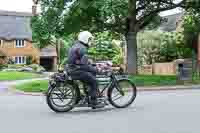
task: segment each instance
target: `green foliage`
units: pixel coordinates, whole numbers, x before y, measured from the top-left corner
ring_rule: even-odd
[[[125,25],[126,20],[126,16],[128,13],[128,9],[126,8],[128,4],[128,0],[120,1],[122,0],[114,0],[116,1],[110,0],[103,0],[99,1],[95,0],[91,1],[87,0],[79,0],[77,1],[76,1],[70,6],[68,11],[64,16],[65,34],[70,34],[74,32],[78,32],[81,30],[87,30],[99,32],[104,31],[108,31],[121,33],[125,31],[126,26]],[[115,24],[115,27],[112,25]]]
[[[104,32],[102,33],[96,33],[95,35],[95,39],[93,47],[90,48],[88,52],[91,57],[92,58],[97,61],[102,60],[113,60],[113,63],[116,64],[121,64],[123,62],[123,58],[122,51],[121,47],[114,43],[113,40],[113,35],[108,32]]]
[[[137,37],[138,43],[138,61],[139,65],[141,65],[145,63],[146,64],[151,64],[156,61],[157,61],[160,56],[159,57],[160,45],[162,41],[161,37],[162,33],[160,32],[148,31],[144,31],[146,32],[142,32],[138,33],[138,39]]]
[[[173,59],[177,59],[177,50],[175,38],[174,36],[176,36],[172,33],[164,33],[162,36],[162,40],[160,52],[160,57],[161,55],[160,61],[163,62],[169,62],[175,60]]]
[[[129,2],[128,0],[100,0],[102,1],[94,0],[93,1],[87,0],[77,0],[70,6],[68,8],[64,15],[64,28],[65,34],[77,33],[78,32],[82,30],[88,30],[97,32],[106,31],[115,32],[125,34],[127,31],[127,20],[129,12],[128,8]],[[138,0],[137,3],[138,3],[138,7],[146,5],[146,6],[141,9],[145,11],[142,15],[140,11],[139,9],[137,14],[141,14],[140,18],[144,15],[146,15],[148,11],[153,10],[152,7],[155,7],[151,5],[153,2],[148,4],[143,1]],[[150,29],[157,27],[160,23],[160,18],[156,12],[152,17],[151,21],[148,22],[149,24],[147,28]],[[148,10],[144,10],[147,8]]]
[[[72,34],[68,36],[63,38],[63,44],[61,48],[61,49],[60,53],[61,51],[60,55],[61,53],[61,65],[63,65],[67,63],[68,53],[69,49],[73,44],[76,38],[76,35],[74,34]]]
[[[37,64],[32,64],[27,66],[33,69],[33,72],[41,72],[46,70],[41,66]]]
[[[113,57],[112,62],[114,65],[119,65],[123,64],[123,59],[124,59],[122,55],[120,53],[119,55],[115,55],[115,57]]]
[[[43,48],[49,45],[55,45],[55,38],[62,38],[64,35],[64,30],[63,32],[64,27],[63,22],[63,15],[62,15],[65,8],[64,9],[65,3],[64,5],[64,0],[51,0],[53,1],[46,0],[42,0],[40,1],[42,12],[41,14],[32,18],[32,22],[33,40],[34,42],[38,48]]]
[[[0,64],[0,70],[1,70],[8,67],[8,65],[6,64]]]
[[[26,61],[26,65],[28,65],[32,64],[33,58],[32,56],[28,56]]]
[[[186,14],[183,19],[183,28],[184,28],[183,32],[185,41],[185,45],[188,47],[192,48],[197,51],[197,46],[198,36],[200,32],[200,10],[199,12],[196,10],[192,9],[188,9],[187,13]]]
[[[178,58],[191,58],[192,56],[192,49],[185,46],[184,43],[184,36],[182,33],[176,32],[172,33],[168,32],[148,31],[144,32],[139,33],[138,38],[138,53],[139,65],[146,64],[151,64],[155,62],[169,62],[174,60]]]
[[[12,58],[8,58],[8,64],[14,64],[15,63],[13,59]]]
[[[108,33],[97,33],[95,34],[95,38],[94,42],[93,47],[90,48],[88,52],[90,56],[96,60],[107,60],[112,58],[114,54],[115,54],[113,49],[112,48],[112,40],[109,36]]]

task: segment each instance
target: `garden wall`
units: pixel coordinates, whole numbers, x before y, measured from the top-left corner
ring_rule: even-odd
[[[169,62],[165,63],[155,63],[152,65],[147,65],[143,66],[140,68],[139,69],[139,74],[148,75],[153,75],[151,74],[160,75],[175,75],[176,73],[176,64],[173,62]]]
[[[153,68],[151,69],[153,69],[153,73],[156,75],[175,75],[176,73],[176,64],[174,62],[171,62],[167,63],[157,63],[153,64]]]

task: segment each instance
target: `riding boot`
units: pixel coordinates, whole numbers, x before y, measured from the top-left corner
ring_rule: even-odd
[[[105,106],[103,103],[98,103],[97,98],[95,97],[91,97],[90,106],[93,108],[91,109],[102,108]]]

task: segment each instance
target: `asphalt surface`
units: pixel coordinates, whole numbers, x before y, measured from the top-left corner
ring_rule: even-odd
[[[5,95],[0,95],[0,132],[3,133],[135,133],[200,133],[200,127],[199,125],[200,121],[200,90],[185,90],[183,91],[171,91],[153,92],[155,91],[147,92],[139,92],[136,99],[135,103],[130,107],[125,109],[117,109],[110,107],[104,109],[96,110],[91,110],[88,108],[77,108],[67,113],[58,114],[51,111],[46,104],[45,97],[41,96],[29,96],[6,94],[4,90],[0,92]]]

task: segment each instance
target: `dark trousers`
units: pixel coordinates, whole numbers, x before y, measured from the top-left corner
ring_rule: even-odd
[[[97,88],[98,86],[96,78],[96,72],[95,68],[94,68],[91,66],[81,66],[81,67],[72,72],[71,75],[72,79],[77,80],[79,80],[89,85],[90,89],[89,92],[90,97],[91,95],[91,100],[96,100]]]

